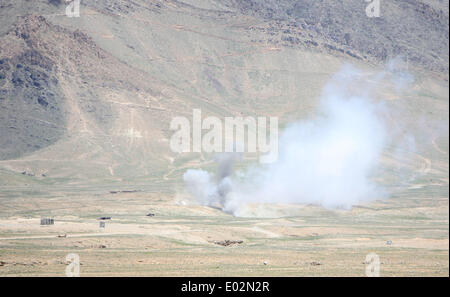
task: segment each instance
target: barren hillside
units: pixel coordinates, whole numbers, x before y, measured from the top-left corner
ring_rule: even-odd
[[[419,106],[425,104],[434,117],[448,118],[446,91],[448,87],[448,3],[439,1],[392,1],[381,4],[381,18],[368,18],[365,14],[366,3],[359,1],[193,1],[82,1],[80,18],[70,18],[65,15],[66,2],[62,1],[3,1],[0,7],[1,22],[0,65],[0,155],[3,172],[13,180],[24,171],[36,176],[82,180],[96,178],[119,181],[125,178],[169,177],[180,166],[189,161],[199,165],[198,155],[177,156],[168,149],[170,118],[181,115],[190,116],[193,108],[200,108],[208,115],[275,115],[284,123],[312,114],[323,84],[346,62],[368,70],[382,69],[390,59],[402,57],[416,77],[416,89],[445,101],[418,102],[402,125],[423,115]],[[425,135],[431,124],[416,133]],[[397,108],[404,103],[395,101]]]

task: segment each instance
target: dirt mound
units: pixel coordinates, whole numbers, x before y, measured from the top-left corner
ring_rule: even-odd
[[[222,241],[214,241],[215,244],[223,246],[230,246],[238,244],[242,244],[244,242],[241,240],[224,240]]]

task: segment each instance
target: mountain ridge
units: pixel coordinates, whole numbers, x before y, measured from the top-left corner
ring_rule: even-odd
[[[322,87],[345,62],[374,71],[402,52],[390,52],[396,43],[408,42],[410,33],[416,39],[424,31],[410,32],[387,47],[383,43],[371,52],[358,46],[373,33],[364,31],[355,37],[339,17],[347,4],[337,10],[336,15],[317,13],[330,3],[322,0],[313,5],[308,0],[287,18],[288,2],[262,1],[257,9],[252,2],[228,1],[82,1],[80,18],[67,18],[63,1],[4,1],[0,9],[4,25],[0,46],[0,154],[1,164],[16,175],[25,170],[55,177],[86,178],[100,177],[115,180],[165,175],[170,172],[179,177],[178,167],[185,163],[194,165],[207,164],[204,156],[189,154],[183,157],[172,153],[168,146],[170,120],[175,116],[191,116],[192,108],[202,108],[204,116],[275,115],[281,117],[281,125],[313,113]],[[411,56],[405,65],[418,76],[416,88],[424,88],[424,92],[448,101],[444,91],[448,86],[448,74],[443,72],[448,68],[448,52],[440,51],[436,59],[430,59],[436,45],[432,44],[421,59],[412,58],[418,51],[408,46],[402,48]],[[449,23],[445,4],[430,9],[429,1],[409,2],[410,6],[439,23]],[[360,3],[352,10],[358,17],[373,24],[391,22],[366,18],[364,14],[365,3]],[[337,26],[338,33],[327,31],[331,25],[322,23],[325,17]],[[446,34],[447,27],[437,33],[433,24],[432,40]],[[437,111],[432,106],[428,107],[445,118],[445,111]],[[385,57],[377,56],[383,48],[387,51]],[[385,38],[387,32],[377,36],[374,41]],[[440,41],[448,45],[448,36]],[[266,14],[272,8],[272,17]]]

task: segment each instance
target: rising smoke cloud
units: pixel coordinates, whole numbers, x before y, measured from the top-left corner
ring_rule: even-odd
[[[370,78],[372,85],[367,84],[368,78],[361,72],[347,65],[324,87],[316,115],[310,119],[293,123],[287,126],[281,135],[279,142],[279,157],[276,163],[251,167],[244,172],[233,173],[233,165],[237,157],[231,154],[219,156],[217,175],[200,169],[190,169],[183,175],[188,192],[204,205],[215,206],[236,216],[245,215],[246,205],[256,203],[279,203],[312,204],[331,209],[349,209],[353,206],[385,196],[384,190],[374,182],[374,175],[380,167],[380,157],[389,140],[382,118],[384,107],[381,103],[376,103],[370,95],[376,86],[376,80],[381,77]]]

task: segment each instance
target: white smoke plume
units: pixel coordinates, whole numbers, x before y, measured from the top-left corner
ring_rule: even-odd
[[[219,160],[219,170],[217,174],[212,174],[203,170],[189,170],[183,175],[188,192],[202,204],[218,207],[227,212],[237,216],[244,215],[245,206],[254,203],[281,203],[312,204],[334,209],[334,208],[349,209],[355,205],[382,197],[386,194],[374,181],[374,175],[380,167],[380,157],[389,140],[382,118],[384,108],[382,104],[376,102],[370,96],[379,76],[368,78],[361,72],[351,67],[344,67],[325,87],[322,93],[317,113],[313,118],[288,125],[281,135],[279,142],[279,156],[276,163],[255,166],[243,172],[233,173],[234,155],[224,155]],[[371,79],[371,84],[366,83]]]

